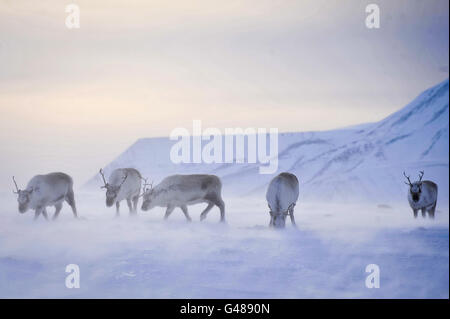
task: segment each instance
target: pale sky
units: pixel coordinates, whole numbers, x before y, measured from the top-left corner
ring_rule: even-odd
[[[286,0],[226,1],[68,0],[0,0],[0,142],[3,162],[0,171],[0,191],[11,191],[11,175],[16,175],[24,185],[33,174],[61,171],[71,174],[79,186],[140,137],[168,136],[175,127],[192,128],[192,119],[201,119],[204,127],[245,127],[277,128],[281,131],[323,130],[379,120],[404,106],[422,91],[449,77],[449,31],[448,0],[403,0],[390,1],[330,0],[290,1]],[[77,3],[81,10],[81,28],[69,30],[65,25],[65,6],[70,3]],[[381,10],[381,29],[368,29],[365,25],[365,6],[370,3],[377,3]]]

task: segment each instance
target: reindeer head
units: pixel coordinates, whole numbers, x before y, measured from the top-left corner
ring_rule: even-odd
[[[19,207],[18,205],[19,212],[23,214],[24,213],[28,210],[29,204],[31,200],[31,196],[35,188],[31,188],[26,190],[20,190],[18,187],[14,176],[12,177],[16,190],[13,190],[13,193],[18,195],[18,201]]]
[[[148,184],[147,181],[147,179],[142,179],[144,180],[143,193],[141,196],[143,197],[143,203],[141,209],[144,211],[146,211],[154,207],[152,204],[154,198],[153,183]]]
[[[419,178],[419,180],[414,182],[411,182],[410,177],[405,174],[405,172],[403,172],[403,174],[407,180],[408,181],[404,183],[410,186],[410,193],[413,201],[415,202],[419,201],[422,191],[422,180],[424,173],[423,171],[420,171]]]
[[[269,206],[271,219],[271,224],[276,228],[280,229],[285,228],[286,220],[287,217],[292,211],[295,206],[295,203],[292,203],[288,208],[286,211],[276,212],[272,210],[272,209],[269,204]]]
[[[109,184],[106,180],[102,169],[101,168],[99,172],[102,177],[104,184],[105,185],[100,188],[105,189],[106,189],[106,203],[107,207],[111,207],[116,201],[116,199],[123,184],[124,184],[128,177],[128,175],[124,175],[122,182],[118,185],[113,185]]]

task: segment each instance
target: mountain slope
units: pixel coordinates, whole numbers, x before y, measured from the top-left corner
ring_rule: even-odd
[[[440,198],[448,204],[449,126],[449,81],[447,80],[424,92],[402,109],[379,122],[356,126],[344,129],[321,132],[285,133],[279,135],[279,165],[278,172],[289,171],[297,175],[301,183],[301,197],[306,200],[329,200],[340,201],[367,200],[378,202],[390,202],[404,199],[406,191],[402,175],[403,169],[413,177],[421,170],[425,170],[425,179],[435,180],[440,188]],[[138,169],[157,183],[164,177],[171,174],[208,173],[216,174],[223,179],[225,193],[236,194],[256,194],[260,197],[273,175],[259,175],[259,164],[173,164],[169,158],[170,150],[175,141],[171,141],[167,138],[148,138],[139,140],[104,169],[108,172],[117,167],[130,166]],[[100,179],[95,176],[87,185],[99,185]]]

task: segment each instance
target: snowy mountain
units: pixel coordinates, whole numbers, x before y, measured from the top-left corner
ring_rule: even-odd
[[[434,180],[439,186],[440,200],[448,204],[449,132],[449,80],[445,81],[427,90],[402,109],[377,123],[364,124],[338,130],[319,132],[283,133],[279,135],[279,161],[278,172],[288,171],[297,175],[301,182],[301,197],[306,200],[325,200],[340,201],[369,200],[377,203],[404,200],[407,189],[402,174],[404,170],[414,179],[420,169],[425,171],[425,179]],[[156,183],[166,176],[173,174],[205,173],[216,174],[222,178],[224,186],[224,193],[246,195],[254,194],[261,195],[273,175],[259,175],[259,164],[173,164],[170,159],[170,149],[177,142],[164,138],[145,138],[139,140],[115,160],[104,168],[107,173],[118,167],[135,167]],[[97,186],[101,184],[100,178],[96,176],[88,182],[87,186]]]

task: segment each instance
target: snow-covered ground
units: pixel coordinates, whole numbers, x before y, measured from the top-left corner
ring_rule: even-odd
[[[217,208],[213,209],[204,223],[198,222],[203,205],[190,206],[190,213],[195,222],[187,223],[181,211],[175,210],[168,222],[163,222],[163,209],[140,212],[138,218],[130,218],[123,207],[121,218],[114,218],[115,210],[104,207],[102,192],[77,193],[81,220],[74,220],[69,208],[65,206],[58,221],[50,222],[40,219],[34,223],[32,213],[20,215],[14,205],[14,196],[7,194],[0,197],[4,209],[0,215],[0,298],[85,298],[313,298],[449,298],[449,207],[438,207],[436,220],[414,219],[406,201],[392,206],[373,204],[355,204],[299,203],[296,209],[298,229],[288,226],[285,231],[274,231],[267,227],[269,220],[266,204],[260,197],[227,198],[227,225],[220,224]],[[65,267],[69,264],[80,265],[81,289],[67,289],[65,285]],[[380,289],[368,289],[365,285],[366,276],[365,269],[368,264],[376,264],[380,266],[381,284]]]

